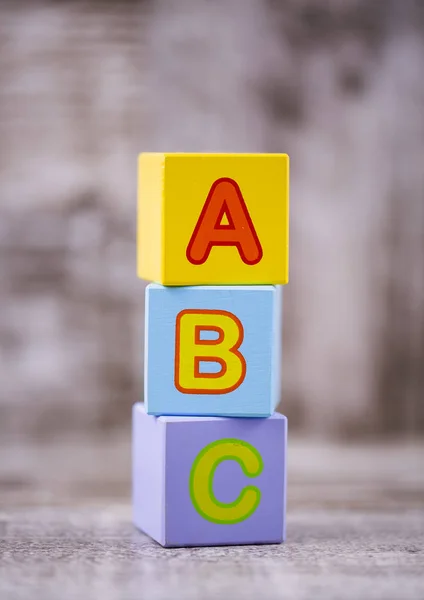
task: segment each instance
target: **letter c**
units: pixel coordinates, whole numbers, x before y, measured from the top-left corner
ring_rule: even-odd
[[[210,443],[198,454],[192,466],[189,485],[191,499],[196,510],[202,517],[209,521],[220,524],[234,524],[245,520],[253,514],[260,503],[261,493],[258,487],[250,485],[243,488],[237,499],[230,503],[223,503],[217,500],[213,492],[213,480],[216,469],[223,461],[232,460],[238,462],[245,475],[250,478],[257,477],[263,471],[263,463],[261,455],[250,443],[237,439],[227,438]]]

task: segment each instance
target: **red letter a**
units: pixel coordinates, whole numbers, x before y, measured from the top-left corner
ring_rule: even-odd
[[[205,263],[213,246],[236,246],[244,263],[250,265],[257,264],[261,260],[263,253],[260,243],[239,187],[235,181],[229,178],[220,178],[213,183],[187,248],[186,255],[189,262],[196,265]],[[222,223],[225,217],[226,223]]]

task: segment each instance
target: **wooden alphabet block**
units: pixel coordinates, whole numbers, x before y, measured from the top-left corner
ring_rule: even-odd
[[[205,417],[157,417],[146,415],[143,404],[138,403],[133,408],[133,517],[135,525],[162,545],[168,547],[274,543],[284,542],[285,536],[287,418],[277,413],[266,419],[236,419]]]
[[[289,157],[284,154],[177,154],[146,153],[139,156],[138,201],[138,226],[137,259],[139,277],[169,286],[227,284],[286,284],[288,280],[289,206]]]
[[[145,398],[147,413],[153,415],[197,415],[249,417],[267,417],[273,413],[279,400],[279,378],[281,354],[280,345],[281,290],[273,286],[215,286],[165,287],[158,284],[150,284],[146,289],[145,318]]]

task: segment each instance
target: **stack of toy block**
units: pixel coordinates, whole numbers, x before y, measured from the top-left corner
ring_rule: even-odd
[[[133,523],[165,547],[277,543],[285,539],[286,458],[287,418],[274,412],[280,395],[282,304],[282,284],[288,283],[289,179],[289,158],[285,154],[170,154],[148,153],[139,156],[138,203],[138,276],[155,283],[146,286],[145,317],[145,403],[136,403],[133,409]]]

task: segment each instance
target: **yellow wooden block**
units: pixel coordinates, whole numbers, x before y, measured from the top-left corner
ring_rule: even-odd
[[[138,236],[137,247],[138,277],[168,286],[228,284],[284,284],[288,282],[289,205],[289,157],[284,154],[190,154],[142,153],[139,158],[138,199]]]

